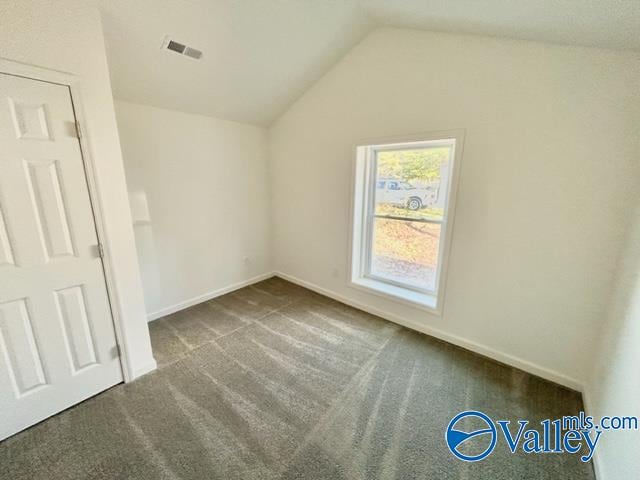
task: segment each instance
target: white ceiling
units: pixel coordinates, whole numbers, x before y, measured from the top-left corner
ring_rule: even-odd
[[[376,26],[387,25],[500,36],[566,44],[640,50],[640,0],[195,0],[98,0],[102,12],[115,96],[130,101],[250,123],[268,125],[336,61]],[[180,42],[202,50],[203,58],[199,61],[161,50],[162,40],[168,34]]]

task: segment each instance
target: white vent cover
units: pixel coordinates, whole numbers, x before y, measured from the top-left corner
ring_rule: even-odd
[[[178,42],[172,39],[167,35],[164,39],[162,46],[162,49],[167,50],[186,56],[196,59],[200,59],[202,56],[202,51],[188,46]]]

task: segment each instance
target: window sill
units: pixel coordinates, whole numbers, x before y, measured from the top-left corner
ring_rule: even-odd
[[[351,287],[361,290],[408,305],[415,308],[419,308],[435,315],[440,315],[441,311],[438,304],[438,298],[434,295],[418,292],[368,278],[359,278],[351,280]]]

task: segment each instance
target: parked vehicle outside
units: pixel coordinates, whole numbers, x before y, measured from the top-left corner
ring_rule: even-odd
[[[414,186],[408,182],[390,178],[380,178],[376,184],[376,203],[385,203],[403,207],[413,211],[432,206],[437,202],[438,193],[438,189],[432,186],[420,187]]]

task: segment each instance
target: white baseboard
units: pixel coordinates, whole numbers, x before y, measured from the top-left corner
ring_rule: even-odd
[[[154,360],[153,361],[146,364],[136,369],[133,373],[132,378],[128,381],[132,381],[140,377],[157,369],[157,363],[154,358]]]
[[[149,313],[146,318],[149,322],[192,306],[231,292],[269,278],[275,275],[273,272],[267,272],[244,281],[233,284],[186,300],[164,308],[155,312]]]
[[[496,350],[486,346],[423,324],[403,318],[395,314],[368,306],[345,296],[296,277],[276,270],[274,275],[356,308],[422,333],[426,334],[516,368],[579,392],[584,391],[582,382],[558,372],[554,371],[517,357]]]
[[[247,280],[224,287],[175,304],[147,315],[149,322],[170,314],[269,278],[274,275],[346,304],[419,332],[426,334],[527,372],[579,392],[583,392],[583,383],[573,378],[511,355],[472,341],[399,316],[390,312],[377,309],[351,299],[341,294],[280,271],[275,271],[262,274]]]

